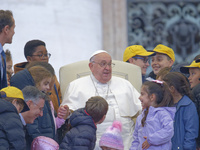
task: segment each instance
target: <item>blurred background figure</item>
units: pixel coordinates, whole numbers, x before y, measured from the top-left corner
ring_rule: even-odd
[[[7,80],[7,85],[10,86],[10,79],[14,72],[13,69],[13,65],[12,56],[10,50],[7,49],[5,52],[6,58],[6,66]]]

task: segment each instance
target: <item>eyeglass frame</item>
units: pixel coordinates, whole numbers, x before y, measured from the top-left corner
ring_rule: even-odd
[[[50,58],[51,57],[51,53],[48,53],[44,54],[32,55],[30,56],[36,56],[40,58],[44,58],[44,56]]]
[[[107,67],[107,65],[112,68],[115,66],[115,63],[107,63],[103,64],[103,62],[100,63],[93,61],[90,63],[95,63],[99,65],[100,67],[105,68]]]
[[[147,63],[148,61],[148,64],[150,60],[149,59],[148,57],[145,61],[145,58],[137,56],[135,56],[131,58],[139,59],[143,60],[144,63]]]
[[[44,107],[41,107],[37,104],[33,102],[37,107],[38,105],[38,107],[41,113],[42,112],[44,111]]]

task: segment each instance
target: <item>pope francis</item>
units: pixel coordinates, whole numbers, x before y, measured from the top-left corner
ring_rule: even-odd
[[[71,110],[75,110],[81,108],[85,106],[85,102],[92,96],[100,96],[106,99],[109,105],[109,109],[107,113],[105,121],[97,126],[97,138],[95,150],[101,149],[99,146],[99,141],[101,136],[106,130],[110,126],[111,126],[114,120],[118,120],[122,122],[122,133],[123,141],[125,148],[123,149],[128,150],[131,145],[132,140],[133,142],[132,136],[134,129],[134,122],[131,118],[141,111],[141,103],[139,99],[138,99],[140,95],[130,82],[122,78],[118,77],[112,76],[112,68],[114,65],[112,62],[111,56],[106,51],[102,50],[97,50],[90,58],[89,67],[91,71],[91,75],[77,79],[71,82],[68,87],[64,95],[62,105],[68,105]]]

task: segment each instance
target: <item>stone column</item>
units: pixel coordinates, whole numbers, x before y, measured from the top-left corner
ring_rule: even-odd
[[[102,0],[102,13],[103,41],[103,49],[108,50],[111,55],[113,59],[122,60],[123,58],[123,53],[125,49],[127,46],[128,41],[127,30],[127,4],[126,0]]]

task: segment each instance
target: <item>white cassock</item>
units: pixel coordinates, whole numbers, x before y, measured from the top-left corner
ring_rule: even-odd
[[[71,110],[74,110],[85,107],[85,104],[88,99],[93,96],[101,96],[107,100],[109,107],[106,117],[103,123],[97,125],[97,140],[95,150],[99,150],[99,141],[101,136],[106,130],[110,126],[111,126],[114,120],[118,120],[122,122],[122,135],[123,141],[125,148],[123,149],[128,150],[131,145],[132,140],[133,141],[132,137],[134,129],[134,121],[130,118],[138,113],[142,109],[140,100],[138,99],[140,95],[136,89],[132,85],[130,82],[122,78],[113,76],[109,82],[105,84],[100,83],[91,73],[91,76],[82,77],[71,82],[68,87],[64,95],[62,105],[68,105]]]

